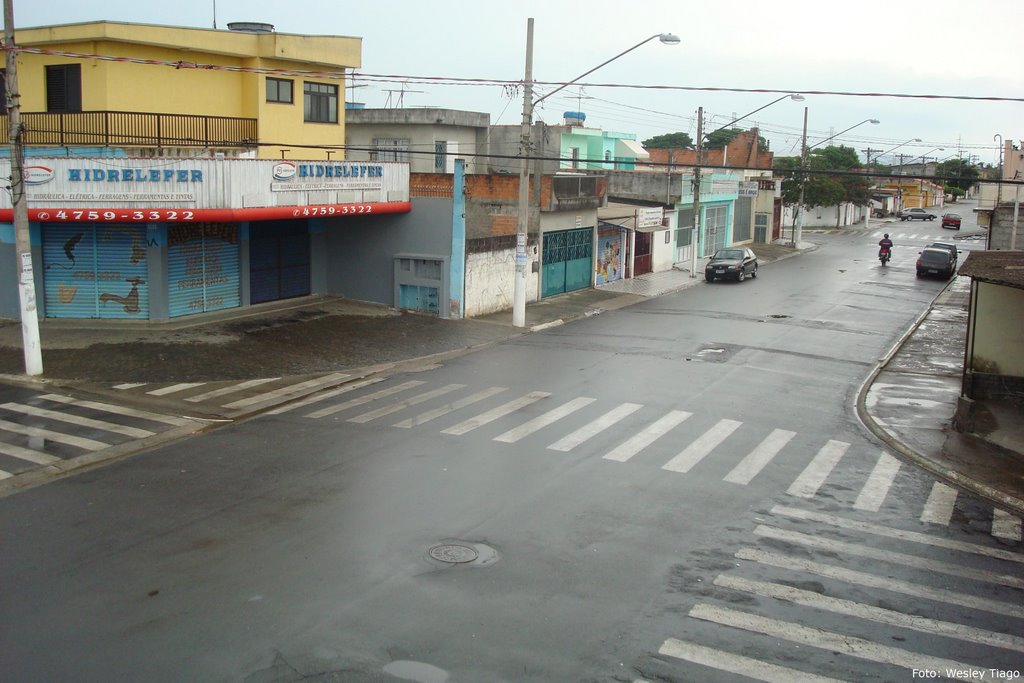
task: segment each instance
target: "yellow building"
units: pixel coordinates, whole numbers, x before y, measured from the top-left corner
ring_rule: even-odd
[[[29,131],[25,143],[35,148],[76,147],[124,149],[133,156],[207,156],[214,152],[230,157],[281,159],[343,159],[344,138],[345,70],[361,66],[361,37],[282,34],[265,24],[229,24],[229,31],[101,21],[16,30],[22,118]]]

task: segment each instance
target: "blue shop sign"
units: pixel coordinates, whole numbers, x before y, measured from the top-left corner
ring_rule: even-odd
[[[100,168],[73,168],[68,170],[68,182],[158,182],[199,183],[203,182],[203,171],[196,169],[154,169],[134,168],[122,169]]]

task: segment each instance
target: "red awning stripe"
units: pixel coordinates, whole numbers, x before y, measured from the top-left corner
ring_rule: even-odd
[[[237,222],[325,217],[367,216],[371,215],[405,213],[411,212],[412,204],[408,202],[383,202],[227,209],[161,208],[127,208],[121,207],[99,208],[32,208],[28,210],[29,220],[36,222],[106,222],[110,223],[137,222]],[[13,222],[13,209],[0,209],[0,222]]]

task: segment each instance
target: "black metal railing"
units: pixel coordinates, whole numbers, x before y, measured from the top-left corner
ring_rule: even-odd
[[[21,113],[21,120],[25,131],[23,139],[26,145],[85,146],[183,147],[249,147],[257,144],[257,119],[179,114],[114,111],[84,111],[59,113]],[[8,117],[0,114],[0,143],[9,144]]]

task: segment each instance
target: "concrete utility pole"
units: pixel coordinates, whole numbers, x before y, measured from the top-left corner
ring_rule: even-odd
[[[902,190],[903,184],[902,178],[903,174],[903,164],[905,159],[914,158],[910,155],[898,154],[899,162],[897,176],[898,187],[897,200],[897,213],[903,210]]]
[[[798,212],[796,227],[793,236],[793,246],[798,248],[802,237],[802,231],[804,219],[804,210],[805,170],[808,150],[807,143],[807,131],[808,109],[806,106],[804,110],[802,140],[800,163],[800,190],[797,210]]]
[[[872,211],[871,190],[871,177],[870,164],[871,154],[874,152],[880,152],[883,150],[877,150],[870,148],[861,151],[866,154],[866,164],[868,188],[867,193],[867,204],[865,218],[865,230],[869,230],[869,223]]]
[[[700,232],[700,220],[701,166],[703,154],[703,107],[698,108],[697,126],[696,163],[693,173],[693,209],[694,213],[693,224],[693,233],[691,241],[691,257],[690,278],[696,278],[697,254]]]
[[[9,119],[9,138],[11,145],[10,163],[11,167],[11,188],[15,237],[19,295],[25,365],[26,374],[30,376],[39,375],[43,372],[29,227],[27,204],[25,194],[23,159],[23,132],[20,119],[20,95],[17,82],[17,53],[11,48],[15,46],[13,0],[4,0],[4,39],[6,72],[5,76],[7,101],[6,106]]]
[[[529,164],[531,157],[531,144],[530,137],[534,102],[532,83],[534,19],[528,18],[522,119],[521,128],[521,148],[522,164],[520,169],[518,203],[519,208],[517,225],[513,298],[513,327],[525,327],[526,290],[528,257],[526,252],[528,229]]]

